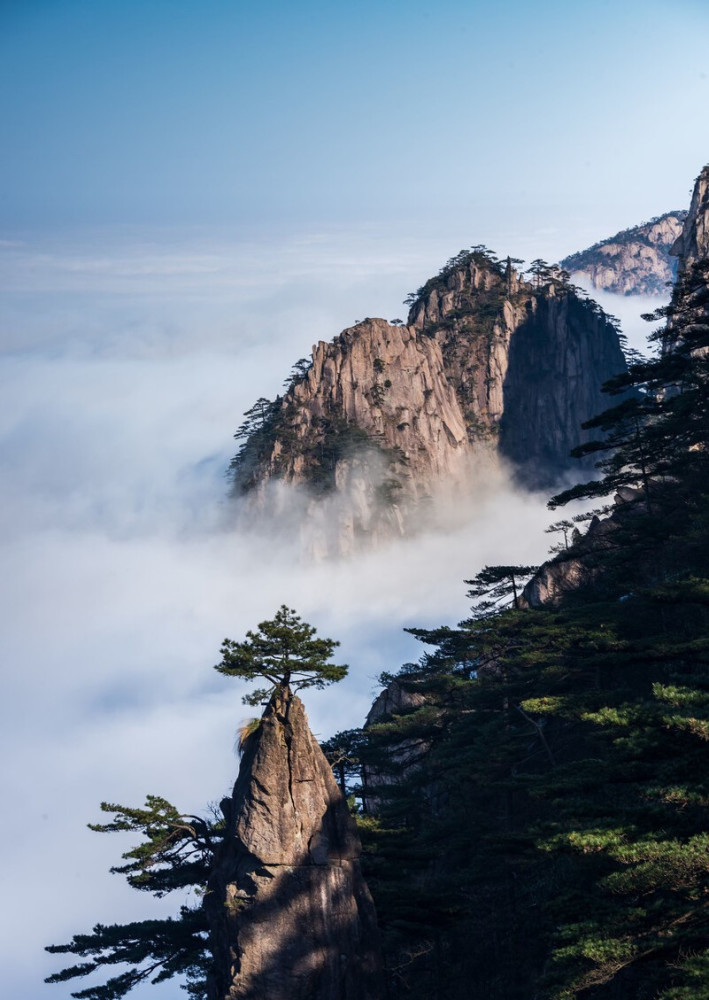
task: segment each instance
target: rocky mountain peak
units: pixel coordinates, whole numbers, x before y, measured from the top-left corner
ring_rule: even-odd
[[[421,331],[461,310],[469,308],[473,299],[480,300],[489,299],[506,291],[510,293],[518,291],[522,283],[517,273],[510,267],[505,276],[498,263],[480,253],[460,254],[446,265],[436,277],[428,281],[415,295],[409,296],[410,306],[408,324]]]
[[[663,335],[663,351],[669,354],[680,345],[686,336],[706,335],[709,324],[709,164],[697,176],[689,210],[685,213],[682,230],[670,249],[679,260],[678,276],[668,311],[669,321]],[[568,549],[541,565],[525,588],[522,601],[523,607],[537,607],[561,602],[568,593],[594,581],[598,573],[598,554],[613,544],[613,537],[644,503],[642,489],[623,487],[614,495],[609,517],[591,519],[587,532]]]
[[[264,416],[247,439],[234,465],[235,493],[246,496],[252,510],[280,518],[286,514],[283,492],[272,487],[285,484],[305,491],[305,519],[322,552],[348,553],[359,544],[410,532],[436,514],[437,495],[454,496],[458,510],[465,510],[472,475],[485,474],[486,463],[510,463],[519,479],[531,487],[547,486],[570,468],[569,452],[584,436],[579,426],[602,408],[601,384],[626,367],[615,327],[593,301],[580,298],[561,270],[536,261],[528,281],[515,271],[514,261],[500,262],[481,247],[457,255],[407,300],[410,307],[407,325],[369,318],[313,348],[312,363],[298,374],[285,396],[265,408]]]
[[[232,797],[222,805],[229,831],[211,874],[208,902],[215,965],[210,984],[210,1000],[378,1000],[381,996],[381,962],[373,904],[359,867],[360,844],[354,822],[325,757],[309,729],[302,702],[288,691],[277,691],[267,707],[257,730],[247,740]]]

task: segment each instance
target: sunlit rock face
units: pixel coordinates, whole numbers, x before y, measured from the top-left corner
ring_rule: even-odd
[[[360,843],[352,817],[324,756],[309,729],[302,703],[288,693],[274,695],[256,732],[248,738],[233,795],[223,803],[229,833],[214,866],[205,903],[210,921],[214,966],[209,985],[209,1000],[380,1000],[383,996],[382,969],[374,906],[360,870]]]
[[[367,318],[329,342],[314,346],[311,368],[291,387],[253,443],[234,485],[253,511],[285,518],[288,499],[273,485],[285,484],[302,489],[302,520],[328,551],[349,553],[363,540],[368,546],[435,521],[442,496],[463,515],[474,502],[470,483],[494,466],[510,464],[517,478],[530,488],[550,486],[576,465],[568,452],[587,437],[579,426],[605,407],[601,384],[626,367],[616,330],[595,303],[578,297],[566,282],[548,274],[528,283],[512,270],[469,255],[461,263],[446,268],[415,294],[406,324]]]
[[[560,262],[573,276],[585,277],[593,288],[622,295],[667,295],[677,271],[677,262],[671,254],[671,248],[682,231],[683,222],[688,214],[684,211],[677,211],[668,213],[642,225],[626,230],[583,251],[570,255]]]

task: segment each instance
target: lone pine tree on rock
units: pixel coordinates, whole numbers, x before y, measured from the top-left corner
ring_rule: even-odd
[[[282,605],[272,620],[260,622],[256,632],[248,631],[243,642],[225,639],[221,646],[222,661],[214,667],[220,673],[249,680],[264,679],[270,684],[243,696],[244,704],[255,705],[267,701],[277,689],[297,691],[310,687],[322,688],[344,678],[348,670],[347,665],[336,665],[329,662],[339,642],[331,639],[316,638],[316,629],[302,620],[294,610]]]
[[[246,741],[239,774],[231,797],[221,804],[227,821],[225,835],[215,858],[205,897],[213,959],[207,994],[209,1000],[381,1000],[384,996],[382,962],[375,910],[360,865],[361,846],[355,823],[323,752],[310,731],[301,700],[288,689],[275,688],[258,727]]]
[[[140,983],[161,983],[177,975],[186,978],[185,988],[194,1000],[224,996],[264,1000],[378,1000],[382,996],[381,961],[374,908],[359,865],[360,844],[356,828],[326,760],[309,729],[302,704],[293,691],[305,687],[322,687],[344,677],[348,669],[329,662],[337,641],[316,638],[316,630],[283,605],[272,620],[263,622],[240,643],[225,639],[219,671],[246,679],[265,678],[271,686],[246,697],[250,704],[270,695],[263,717],[244,740],[242,764],[233,796],[222,803],[223,816],[198,817],[185,814],[161,797],[149,795],[142,809],[102,803],[112,821],[90,827],[99,832],[137,832],[143,839],[122,855],[124,863],[110,869],[135,888],[159,898],[175,891],[188,896],[176,915],[114,925],[96,925],[91,933],[75,935],[69,944],[48,946],[49,953],[76,956],[82,961],[48,977],[47,982],[63,983],[103,971],[113,972],[105,982],[72,993],[82,1000],[120,1000]]]
[[[382,963],[374,906],[359,865],[361,848],[356,827],[329,764],[309,728],[302,703],[294,692],[309,687],[321,688],[345,677],[348,667],[330,663],[337,641],[316,637],[316,630],[283,604],[272,620],[264,621],[242,641],[224,640],[221,661],[216,667],[219,672],[248,680],[264,679],[270,684],[243,697],[247,705],[267,701],[261,721],[244,740],[242,762],[232,796],[221,803],[226,822],[224,839],[216,853],[205,898],[213,962],[207,981],[208,1000],[379,1000],[383,996]]]

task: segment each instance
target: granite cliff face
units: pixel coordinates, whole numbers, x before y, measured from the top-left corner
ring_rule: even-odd
[[[209,988],[210,1000],[377,1000],[383,995],[381,959],[373,904],[360,870],[360,845],[354,822],[322,751],[309,730],[302,703],[289,693],[278,692],[267,707],[258,730],[248,738],[233,796],[222,805],[229,831],[212,872],[207,900],[215,965]]]
[[[681,231],[670,249],[671,254],[678,258],[680,275],[700,260],[709,258],[709,164],[704,167],[696,180],[689,211]]]
[[[672,248],[672,253],[678,258],[678,275],[670,304],[667,309],[668,321],[663,346],[665,352],[670,353],[682,341],[689,343],[705,343],[706,331],[709,324],[709,165],[707,163],[696,180],[689,212],[682,231]],[[706,347],[696,347],[692,353],[706,354]]]
[[[605,317],[571,292],[560,292],[553,283],[539,295],[531,297],[526,308],[527,314],[510,339],[507,374],[504,385],[504,407],[500,422],[499,450],[518,472],[519,478],[532,487],[549,487],[564,472],[578,473],[579,463],[569,457],[570,450],[591,436],[580,426],[605,407],[607,400],[600,388],[610,376],[625,370],[625,360],[618,341],[617,332]]]
[[[335,537],[324,547],[347,553],[363,537],[370,542],[411,531],[435,510],[436,495],[445,490],[464,509],[471,472],[483,470],[486,462],[508,461],[525,485],[541,488],[554,482],[573,465],[568,452],[585,437],[579,426],[602,408],[601,384],[626,366],[615,328],[593,301],[581,299],[553,268],[532,284],[479,250],[459,255],[413,296],[406,326],[369,318],[314,349],[311,366],[300,374],[283,399],[268,405],[262,420],[247,439],[233,466],[235,494],[248,495],[253,509],[279,514],[277,483],[306,487],[309,524],[317,526],[319,513],[328,508],[336,523]]]
[[[668,286],[674,281],[677,269],[676,261],[671,255],[671,248],[681,233],[683,223],[688,214],[684,211],[674,211],[661,216],[639,226],[625,230],[584,250],[564,258],[560,265],[574,275],[586,275],[593,288],[624,295],[640,294],[651,295],[666,295]]]

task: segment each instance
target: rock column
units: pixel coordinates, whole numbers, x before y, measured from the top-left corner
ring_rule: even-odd
[[[233,795],[223,805],[229,832],[212,872],[206,904],[209,915],[215,964],[209,986],[209,1000],[379,1000],[383,995],[382,965],[373,903],[359,868],[360,843],[354,823],[327,762],[310,731],[301,701],[288,691],[275,693],[256,732],[248,738]]]

